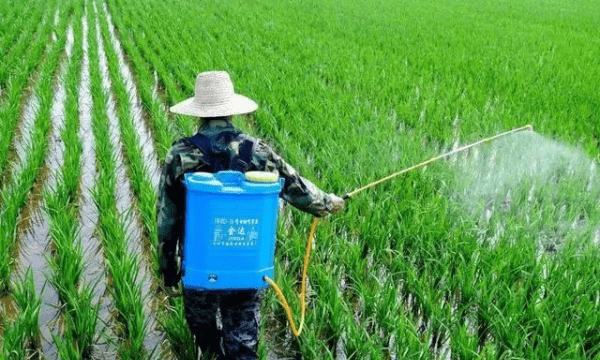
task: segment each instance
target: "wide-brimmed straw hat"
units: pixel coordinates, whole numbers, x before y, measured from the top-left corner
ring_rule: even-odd
[[[202,117],[216,117],[227,116],[250,113],[256,110],[258,106],[254,101],[244,96],[234,93],[234,86],[228,73],[224,71],[207,71],[199,74],[196,81],[194,97],[188,99],[171,107],[170,111],[178,114]]]

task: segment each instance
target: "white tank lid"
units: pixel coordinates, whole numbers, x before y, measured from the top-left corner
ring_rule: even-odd
[[[279,177],[277,174],[271,172],[257,171],[250,171],[245,173],[246,180],[254,182],[267,183],[272,183],[277,182],[277,181]]]

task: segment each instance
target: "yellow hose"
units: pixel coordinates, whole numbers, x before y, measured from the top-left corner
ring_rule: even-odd
[[[305,316],[306,281],[306,277],[313,240],[316,227],[320,219],[319,218],[315,218],[312,225],[306,249],[303,268],[301,294],[301,319],[299,328],[297,328],[293,319],[291,310],[280,288],[273,280],[266,276],[264,278],[274,289],[286,312],[288,320],[292,329],[293,334],[298,338],[303,329]]]

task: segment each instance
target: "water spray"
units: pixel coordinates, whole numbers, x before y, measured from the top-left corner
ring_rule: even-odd
[[[508,135],[527,130],[533,132],[533,125],[528,125],[501,133],[497,135],[480,140],[435,157],[410,167],[391,174],[385,177],[350,192],[342,196],[343,200],[348,200],[357,194],[413,170],[420,168],[437,161],[477,146],[497,139]],[[301,293],[301,318],[299,327],[297,328],[292,316],[291,310],[280,288],[273,280],[266,276],[263,279],[272,286],[281,302],[284,308],[293,333],[298,338],[303,329],[305,317],[306,280],[306,276],[316,227],[320,219],[316,217],[313,222],[309,236],[304,260]]]
[[[391,179],[415,169],[422,167],[434,162],[450,156],[467,150],[471,148],[517,132],[520,132],[526,130],[533,131],[532,125],[527,125],[522,127],[499,134],[456,149],[446,153],[430,159],[418,164],[394,173],[344,195],[342,198],[346,200],[359,193],[365,190],[380,184]]]

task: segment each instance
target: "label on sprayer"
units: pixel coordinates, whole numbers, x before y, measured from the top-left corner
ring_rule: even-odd
[[[251,247],[256,246],[259,235],[259,224],[260,222],[258,218],[237,218],[215,217],[214,220],[214,229],[212,245],[222,247]]]

